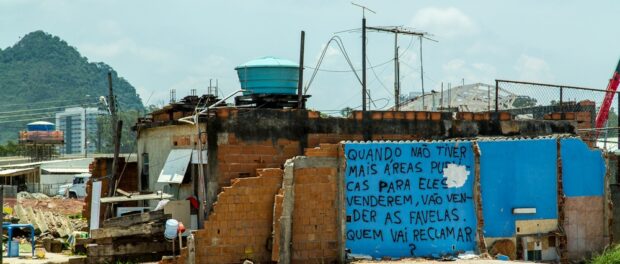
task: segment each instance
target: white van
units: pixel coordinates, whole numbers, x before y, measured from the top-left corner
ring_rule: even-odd
[[[74,176],[72,183],[66,184],[60,186],[57,194],[61,196],[72,198],[81,198],[86,196],[86,183],[90,180],[91,174],[89,173],[83,173]]]

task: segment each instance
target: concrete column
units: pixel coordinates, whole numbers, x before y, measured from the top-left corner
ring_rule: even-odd
[[[282,187],[284,192],[283,208],[280,220],[281,229],[279,251],[279,263],[284,264],[291,264],[292,223],[294,203],[294,159],[288,159],[284,166],[284,171]]]

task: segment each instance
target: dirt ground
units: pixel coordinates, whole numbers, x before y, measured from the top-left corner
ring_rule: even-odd
[[[22,206],[27,207],[31,207],[35,210],[43,210],[50,211],[67,216],[80,214],[85,203],[82,199],[67,199],[51,197],[52,198],[44,200],[32,199],[25,199],[19,202]],[[5,198],[5,204],[12,207],[17,203],[17,199],[13,198]]]

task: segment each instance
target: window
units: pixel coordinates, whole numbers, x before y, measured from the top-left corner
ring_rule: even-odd
[[[141,190],[148,190],[149,186],[149,157],[148,153],[142,153],[142,161],[141,180]]]

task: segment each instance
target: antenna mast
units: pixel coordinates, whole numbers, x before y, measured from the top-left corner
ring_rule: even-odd
[[[414,36],[418,36],[420,40],[420,54],[421,74],[422,102],[422,107],[424,110],[424,98],[425,92],[424,85],[422,51],[422,38],[427,39],[432,41],[437,42],[437,41],[428,37],[432,35],[430,33],[424,32],[415,31],[401,26],[397,26],[393,27],[367,27],[367,29],[376,31],[381,32],[392,33],[395,35],[394,42],[394,56],[395,64],[394,68],[395,78],[394,84],[395,110],[398,111],[400,106],[400,88],[399,65],[398,42],[398,34],[410,35]]]
[[[376,14],[376,12],[364,6],[351,2],[352,5],[362,8],[363,13],[362,26],[362,111],[365,112],[366,110],[366,93],[367,95],[366,86],[366,26],[365,11],[367,10],[373,13],[374,14]]]

